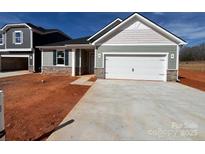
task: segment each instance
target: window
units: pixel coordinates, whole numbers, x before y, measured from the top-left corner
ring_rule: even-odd
[[[21,31],[15,31],[13,34],[13,43],[16,44],[22,44],[23,42],[23,32]]]
[[[63,51],[57,51],[56,56],[56,64],[59,65],[64,65],[65,63],[65,52]]]
[[[4,39],[3,34],[0,34],[0,45],[3,45],[4,43]]]

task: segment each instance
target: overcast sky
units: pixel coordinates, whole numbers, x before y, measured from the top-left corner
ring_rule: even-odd
[[[0,27],[8,23],[12,23],[29,22],[34,24],[40,26],[47,28],[56,28],[62,30],[70,36],[74,38],[89,36],[93,34],[99,30],[118,17],[124,19],[132,13],[0,13]],[[141,14],[162,26],[183,39],[188,42],[190,46],[198,44],[205,42],[205,13],[165,13],[159,12],[157,13],[141,13]]]

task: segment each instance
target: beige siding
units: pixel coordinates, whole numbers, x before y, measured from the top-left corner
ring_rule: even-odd
[[[125,28],[120,30],[121,31],[116,32],[116,34],[111,37],[108,38],[111,38],[107,40],[102,44],[174,44],[174,43],[162,35],[155,31],[149,27],[138,21],[135,22]]]
[[[45,52],[44,50],[43,54],[43,58],[42,56],[43,60],[43,66],[53,66],[53,52],[51,51]]]
[[[43,58],[42,56],[43,60],[43,66],[53,66],[53,51],[52,50],[50,51],[43,51]],[[68,60],[68,66],[71,67],[72,65],[72,52],[69,52],[68,57],[69,55]]]

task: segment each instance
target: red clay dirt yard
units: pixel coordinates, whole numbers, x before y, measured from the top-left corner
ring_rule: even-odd
[[[183,69],[181,68],[179,72],[180,79],[180,83],[190,86],[194,88],[201,89],[199,90],[205,91],[205,72],[202,72],[193,70]]]
[[[180,83],[184,84],[191,87],[199,89],[203,91],[205,91],[205,61],[187,61],[185,62],[180,62],[180,66],[179,73]]]
[[[64,76],[45,75],[39,74],[28,74],[14,77],[0,78],[0,89],[3,89],[4,93],[5,115],[6,140],[36,140],[40,137],[56,128],[59,124],[64,118],[72,109],[89,88],[89,86],[70,85],[70,81],[71,82],[77,79],[76,77]]]

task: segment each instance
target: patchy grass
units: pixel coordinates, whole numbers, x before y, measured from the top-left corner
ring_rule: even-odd
[[[185,69],[195,71],[205,72],[205,61],[190,61],[186,62],[180,62],[180,67],[181,69]]]

